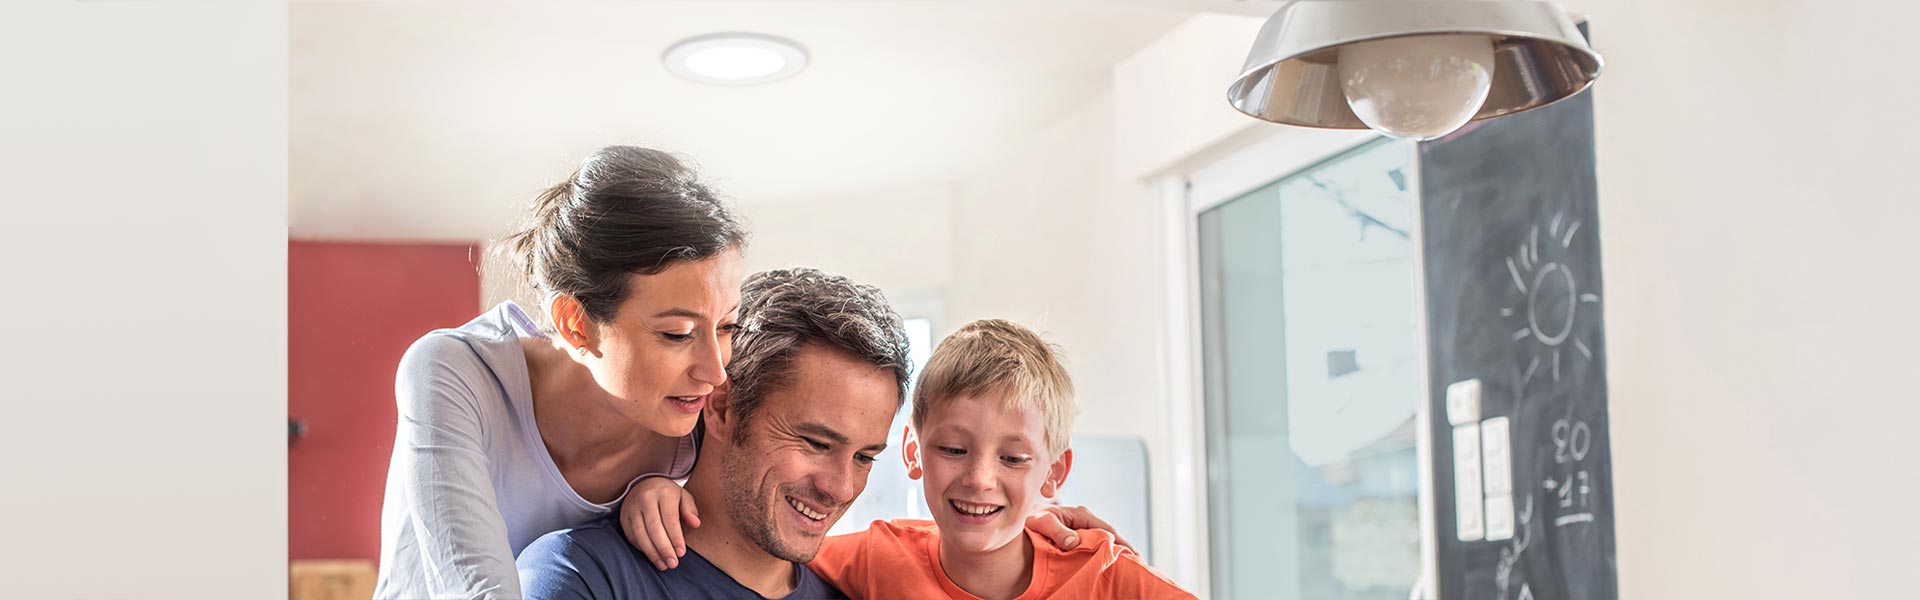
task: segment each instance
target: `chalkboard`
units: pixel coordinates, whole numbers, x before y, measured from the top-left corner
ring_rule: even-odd
[[[1613,600],[1618,597],[1613,519],[1601,270],[1591,91],[1547,107],[1475,124],[1445,138],[1421,144],[1418,154],[1428,323],[1437,546],[1436,591],[1440,600]]]

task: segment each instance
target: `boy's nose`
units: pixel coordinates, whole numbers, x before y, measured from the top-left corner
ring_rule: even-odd
[[[971,490],[980,491],[991,491],[994,487],[994,480],[992,474],[992,466],[989,461],[981,460],[967,461],[967,467],[962,476],[963,483]]]

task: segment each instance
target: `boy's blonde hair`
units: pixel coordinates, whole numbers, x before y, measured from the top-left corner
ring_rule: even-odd
[[[913,393],[911,423],[919,430],[932,404],[963,396],[998,396],[1007,410],[1029,407],[1041,410],[1050,460],[1058,459],[1069,446],[1077,405],[1071,379],[1059,358],[1058,349],[1027,328],[1006,320],[986,319],[972,322],[947,337],[932,354],[922,371]]]

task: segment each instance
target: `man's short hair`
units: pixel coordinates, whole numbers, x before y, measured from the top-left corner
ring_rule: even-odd
[[[916,429],[923,427],[925,416],[934,404],[964,396],[981,398],[996,397],[1006,409],[1033,408],[1042,412],[1050,459],[1057,459],[1069,446],[1077,405],[1072,381],[1059,357],[1059,350],[1030,329],[1006,320],[988,319],[970,323],[946,338],[928,360],[914,389],[911,421]]]
[[[909,381],[909,342],[901,320],[878,289],[812,268],[790,268],[757,273],[744,280],[740,308],[742,330],[733,337],[733,357],[728,368],[731,384],[727,411],[741,424],[749,423],[768,393],[791,380],[793,361],[801,348],[812,345],[838,349],[876,367],[891,371],[899,388],[893,408],[898,410]],[[735,442],[742,440],[746,427],[735,427]]]

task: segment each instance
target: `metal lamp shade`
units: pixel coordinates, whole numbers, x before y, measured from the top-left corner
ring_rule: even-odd
[[[1599,74],[1603,61],[1556,2],[1531,0],[1305,0],[1283,5],[1261,28],[1241,74],[1230,86],[1227,99],[1236,109],[1252,117],[1281,124],[1328,129],[1368,129],[1349,107],[1339,79],[1337,64],[1339,47],[1358,42],[1398,37],[1453,34],[1482,34],[1493,39],[1495,63],[1488,97],[1472,121],[1543,107],[1586,89]]]

